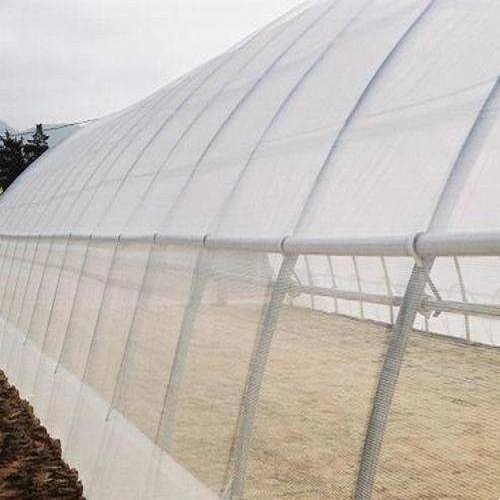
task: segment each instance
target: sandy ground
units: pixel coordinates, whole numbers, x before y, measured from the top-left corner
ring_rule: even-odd
[[[257,414],[255,433],[249,465],[245,498],[344,499],[352,496],[364,433],[388,332],[384,326],[310,311],[286,308],[282,312],[269,361]],[[500,350],[468,345],[449,339],[414,332],[404,364],[386,436],[375,498],[392,499],[498,499],[500,495]],[[223,485],[246,369],[261,313],[249,307],[212,307],[203,309],[196,326],[187,360],[182,394],[178,402],[172,452],[178,460],[216,491]]]

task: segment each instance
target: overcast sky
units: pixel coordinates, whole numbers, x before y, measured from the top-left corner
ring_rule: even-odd
[[[177,77],[228,48],[247,35],[302,2],[298,0],[0,0],[0,118],[16,128],[26,128],[37,122],[50,123],[76,121],[105,115],[142,98]]]

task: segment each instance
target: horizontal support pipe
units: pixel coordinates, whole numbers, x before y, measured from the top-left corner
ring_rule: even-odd
[[[233,250],[272,253],[278,253],[282,254],[286,253],[284,249],[284,243],[288,238],[257,237],[259,238],[215,236],[206,235],[204,245],[207,249],[222,250]]]
[[[336,238],[306,238],[296,237],[284,238],[282,246],[285,253],[298,254],[352,256],[414,256],[413,243],[416,235],[399,235],[383,237],[358,237]]]
[[[77,240],[111,242],[121,241],[135,243],[149,243],[156,241],[163,244],[196,247],[218,250],[229,250],[299,255],[376,256],[412,257],[418,260],[430,257],[461,256],[500,256],[500,232],[485,232],[481,233],[466,232],[462,233],[421,233],[366,237],[313,238],[295,237],[249,237],[176,234],[103,234],[66,233],[46,234],[0,234],[0,239]]]
[[[342,290],[330,288],[325,288],[313,286],[295,286],[295,291],[302,294],[311,295],[333,298],[350,301],[361,301],[379,305],[394,306],[400,306],[402,297],[398,296],[390,296],[378,294],[373,294],[365,292],[351,291]]]
[[[428,296],[422,297],[420,308],[426,311],[473,315],[477,316],[500,317],[500,305],[478,303],[443,300],[438,300]],[[373,304],[400,307],[403,299],[403,296],[390,296],[379,294],[374,294],[365,292],[349,291],[330,288],[303,286],[294,286],[295,293],[312,294],[318,296],[328,297],[351,301],[362,301]]]
[[[464,233],[423,233],[416,239],[415,246],[416,253],[420,256],[424,257],[461,256],[500,256],[500,232],[484,232],[480,233],[468,232]]]
[[[444,300],[439,301],[429,297],[427,297],[422,300],[422,308],[437,312],[443,312],[459,314],[465,314],[479,316],[500,317],[500,306],[491,304],[476,303]]]

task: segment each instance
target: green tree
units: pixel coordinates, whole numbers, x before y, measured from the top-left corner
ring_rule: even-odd
[[[24,171],[27,166],[27,164],[23,149],[24,149],[24,142],[22,137],[18,139],[13,137],[7,130],[3,136],[0,135],[0,140],[2,144],[0,146],[0,185],[3,191]]]
[[[48,136],[44,134],[43,128],[42,124],[37,124],[36,129],[31,139],[29,139],[23,150],[25,158],[28,166],[32,163],[46,151],[49,147],[47,142]]]
[[[24,143],[23,137],[17,138],[6,131],[4,136],[0,135],[0,194],[32,163],[46,151],[49,147],[47,142],[48,136],[44,134],[42,125],[37,123],[36,129],[31,139]]]

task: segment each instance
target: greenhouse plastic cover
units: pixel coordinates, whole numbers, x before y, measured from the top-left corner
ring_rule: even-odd
[[[1,299],[1,365],[54,435],[62,438],[65,457],[79,469],[88,496],[98,498],[238,498],[245,425],[248,402],[257,404],[258,395],[250,394],[251,371],[274,361],[257,349],[262,330],[274,328],[273,312],[292,325],[302,309],[327,326],[329,313],[394,324],[417,256],[316,255],[300,255],[293,264],[281,250],[253,252],[243,244],[253,239],[282,242],[291,237],[313,242],[336,237],[352,242],[374,237],[383,240],[421,233],[466,234],[500,232],[500,83],[500,4],[495,0],[333,0],[304,4],[218,57],[129,108],[92,123],[43,156],[16,181],[0,200],[0,273],[5,284]],[[449,310],[418,312],[415,328],[456,338],[472,349],[486,349],[494,373],[498,372],[500,267],[497,256],[463,256],[459,253],[434,260],[425,294],[429,302],[447,300]],[[265,469],[249,457],[248,498],[260,498],[287,479],[268,478],[261,489],[253,486]],[[352,494],[355,480],[347,474],[342,487],[330,477],[325,498]],[[207,242],[207,237],[241,243],[242,249],[209,249],[185,242]],[[370,387],[356,433],[354,448],[359,448],[372,395]],[[382,355],[377,350],[365,375],[374,386]],[[324,498],[309,477],[306,490],[293,490],[303,498]],[[469,311],[491,306],[487,314],[471,314],[456,304],[469,304]],[[345,295],[327,296],[316,289],[344,291]],[[441,494],[455,494],[453,481],[439,479],[450,488]],[[500,395],[493,390],[491,398],[498,405]]]

